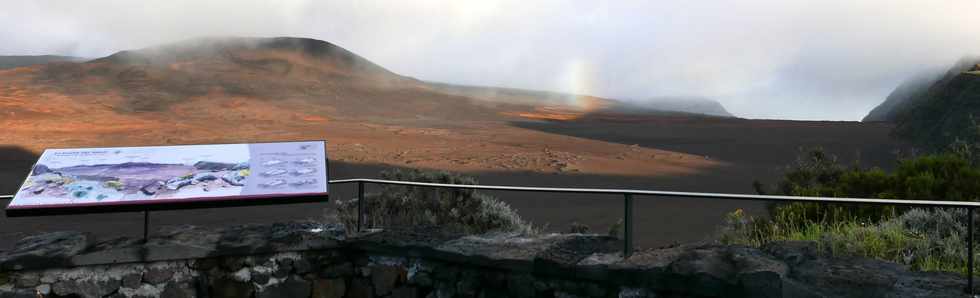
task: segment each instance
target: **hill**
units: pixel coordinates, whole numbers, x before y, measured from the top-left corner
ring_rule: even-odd
[[[208,38],[121,52],[85,63],[63,62],[0,70],[0,177],[0,195],[15,192],[43,148],[258,142],[294,140],[327,140],[332,178],[376,177],[380,169],[402,168],[447,170],[474,174],[485,184],[651,189],[710,192],[751,192],[753,179],[768,179],[794,157],[798,147],[824,146],[843,156],[859,152],[876,165],[888,165],[897,145],[888,136],[891,124],[877,123],[748,120],[638,109],[608,98],[489,87],[443,86],[394,73],[359,55],[328,42],[298,38]],[[681,224],[686,230],[650,230],[636,240],[644,247],[662,246],[674,241],[694,241],[717,231],[716,219],[736,208],[763,208],[740,201],[659,200],[654,204],[637,204],[637,226],[658,227]],[[603,231],[615,221],[593,215],[622,209],[622,201],[564,194],[502,192],[498,195],[536,223],[552,223],[560,229],[575,220]],[[178,225],[188,223],[241,224],[276,219],[321,217],[326,205],[293,205],[155,214],[154,225]],[[46,219],[5,222],[0,216],[0,245],[25,231],[79,229],[115,237],[131,217],[119,216],[80,216],[61,221]],[[348,187],[331,188],[332,198],[347,199],[355,196]]]
[[[724,117],[735,117],[730,113],[718,102],[707,98],[695,97],[655,97],[640,101],[642,106],[657,110],[683,112],[688,113]]]
[[[895,135],[908,139],[926,148],[933,149],[941,149],[958,140],[972,143],[980,141],[980,127],[977,122],[980,117],[980,66],[975,60],[967,67],[962,60],[942,78],[934,83],[925,91],[917,91],[918,96],[910,97],[903,106],[899,105],[901,113],[895,115],[896,126],[894,130]]]
[[[18,145],[38,153],[40,148],[60,147],[274,141],[304,139],[329,139],[337,160],[460,170],[591,171],[601,173],[680,173],[715,164],[708,160],[691,158],[678,163],[661,160],[631,161],[627,156],[667,156],[652,149],[630,149],[625,145],[552,134],[520,128],[511,124],[522,121],[571,121],[587,118],[591,121],[651,121],[664,118],[665,113],[629,108],[623,102],[599,97],[504,88],[459,86],[426,82],[392,72],[363,57],[326,41],[284,37],[280,38],[203,38],[120,52],[83,63],[53,63],[0,71],[0,106],[2,110],[0,143]],[[693,115],[670,113],[670,122]]]
[[[470,99],[432,91],[421,82],[412,78],[398,75],[351,52],[325,41],[301,38],[204,38],[118,53],[84,63],[63,63],[40,65],[15,72],[0,73],[0,82],[5,81],[18,92],[30,93],[59,94],[71,97],[67,107],[108,108],[112,111],[95,110],[95,114],[102,112],[113,113],[112,117],[131,115],[135,113],[155,113],[162,118],[227,118],[230,106],[240,108],[247,115],[234,115],[244,121],[264,114],[282,121],[334,117],[414,118],[420,115],[449,119],[465,117],[486,118],[494,113],[473,103]],[[11,108],[14,113],[50,109],[50,104],[36,103],[45,107],[31,107],[32,103],[24,102]],[[201,105],[215,107],[202,109]]]
[[[915,105],[917,100],[923,99],[929,88],[938,80],[942,78],[942,73],[938,71],[925,71],[917,74],[907,79],[901,83],[886,97],[885,101],[880,104],[870,111],[862,120],[864,122],[890,122],[895,121],[900,114],[904,114],[905,110],[910,107]]]
[[[523,104],[539,106],[561,106],[570,113],[574,113],[574,109],[587,110],[592,114],[599,113],[613,113],[628,116],[644,115],[651,116],[657,115],[672,116],[696,116],[703,115],[725,117],[734,117],[718,102],[710,99],[695,97],[658,97],[641,100],[621,100],[545,91],[510,88],[460,85],[434,82],[427,82],[431,87],[442,92],[502,103]],[[552,112],[556,112],[557,108],[551,108]]]
[[[886,97],[885,101],[876,107],[865,116],[861,121],[868,122],[898,122],[910,111],[916,106],[922,103],[930,98],[929,92],[931,87],[942,81],[948,81],[961,73],[970,69],[975,65],[980,63],[980,57],[963,57],[946,70],[938,69],[925,70],[912,76],[901,83]]]
[[[19,56],[0,56],[0,70],[34,65],[51,63],[52,62],[78,62],[86,60],[85,58],[68,56],[46,55],[21,55]]]

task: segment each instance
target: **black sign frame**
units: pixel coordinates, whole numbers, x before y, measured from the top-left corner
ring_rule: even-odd
[[[10,204],[14,202],[16,195],[10,200],[5,208],[5,215],[10,218],[19,217],[67,215],[107,213],[140,212],[233,207],[329,202],[329,183],[330,159],[327,153],[327,140],[296,140],[294,141],[239,143],[180,144],[129,146],[124,147],[152,147],[175,146],[214,145],[263,144],[305,142],[323,142],[324,163],[325,169],[323,177],[327,192],[323,193],[268,195],[229,196],[202,198],[166,199],[155,200],[156,202],[123,202],[101,203],[77,206],[60,206],[20,208],[9,208]],[[110,147],[81,147],[77,148],[47,148],[50,149],[75,149],[106,148]],[[25,179],[29,179],[34,169],[40,161],[40,155]]]

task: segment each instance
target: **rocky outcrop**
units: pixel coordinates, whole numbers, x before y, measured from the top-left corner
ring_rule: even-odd
[[[72,296],[87,297],[963,297],[964,278],[956,274],[912,272],[897,264],[865,259],[832,258],[821,256],[813,242],[778,242],[759,248],[710,244],[687,245],[640,251],[625,260],[618,254],[621,242],[605,235],[557,234],[530,236],[508,233],[462,235],[431,228],[404,230],[375,230],[348,238],[338,228],[310,222],[299,222],[269,225],[252,225],[223,229],[205,229],[188,226],[166,229],[145,244],[125,238],[98,241],[81,233],[61,232],[28,237],[0,258],[0,297]]]
[[[29,268],[62,267],[71,265],[70,259],[86,250],[90,243],[90,236],[86,234],[77,232],[55,232],[25,237],[16,243],[15,249],[0,255],[0,269],[5,271],[12,270],[20,270]]]

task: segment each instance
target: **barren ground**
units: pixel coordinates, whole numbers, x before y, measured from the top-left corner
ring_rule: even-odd
[[[615,109],[614,100],[508,89],[440,87],[391,73],[325,44],[306,41],[300,48],[225,48],[219,53],[194,51],[160,63],[131,63],[140,53],[119,54],[89,63],[62,63],[0,71],[0,194],[14,193],[39,153],[45,148],[220,143],[326,139],[331,160],[330,178],[375,177],[381,169],[394,167],[450,170],[476,176],[484,184],[536,186],[631,188],[709,192],[751,193],[754,179],[771,182],[794,157],[799,147],[823,146],[847,161],[857,158],[867,165],[891,166],[902,144],[888,138],[888,125],[847,122],[778,121],[727,119],[665,113],[632,113]],[[715,232],[725,213],[740,207],[761,215],[762,203],[668,198],[638,198],[636,217],[638,244],[646,247],[706,239]],[[571,222],[581,222],[602,233],[622,216],[622,198],[614,196],[494,192],[527,219],[551,230],[566,230]],[[104,237],[141,234],[140,214],[99,214],[32,218],[0,218],[0,250],[11,246],[16,239],[31,233],[59,230],[82,230]],[[156,212],[151,215],[152,225],[226,225],[322,217],[329,204],[313,204]],[[351,186],[333,187],[332,199],[351,198]]]
[[[900,145],[888,138],[889,126],[859,123],[731,120],[713,123],[646,123],[546,122],[532,121],[435,124],[423,120],[370,124],[333,120],[276,128],[272,125],[251,127],[209,120],[203,121],[229,130],[225,137],[198,135],[159,124],[118,130],[110,128],[60,131],[58,127],[25,129],[18,135],[4,133],[2,143],[16,145],[3,154],[14,160],[3,164],[3,193],[12,193],[42,148],[141,145],[150,144],[328,139],[332,178],[375,177],[381,169],[397,167],[439,169],[461,172],[476,176],[484,184],[567,187],[603,187],[715,192],[752,193],[752,180],[772,181],[786,164],[790,163],[799,147],[823,146],[840,155],[845,162],[859,157],[864,164],[890,166]],[[639,198],[636,207],[638,245],[649,247],[710,238],[726,213],[741,207],[754,214],[762,214],[762,203],[668,198]],[[616,196],[496,192],[492,194],[510,203],[523,217],[550,230],[564,230],[573,222],[584,223],[601,233],[622,216],[622,199]],[[102,237],[140,234],[140,214],[96,214],[88,215],[28,218],[0,218],[0,243],[9,244],[28,233],[68,229],[90,231]],[[184,224],[221,225],[322,217],[329,204],[314,204],[155,212],[150,219],[155,226]],[[332,187],[333,197],[340,199],[354,197],[352,185]],[[184,122],[179,126],[194,127],[204,123]],[[0,120],[4,127],[15,126],[12,120]]]

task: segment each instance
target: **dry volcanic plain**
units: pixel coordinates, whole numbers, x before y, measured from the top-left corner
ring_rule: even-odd
[[[889,137],[890,125],[874,123],[750,120],[668,112],[624,110],[613,99],[522,90],[434,84],[395,74],[341,48],[322,41],[293,38],[253,39],[231,38],[187,41],[164,46],[123,52],[84,63],[60,62],[0,71],[0,194],[14,193],[36,157],[45,148],[252,142],[327,139],[331,178],[376,177],[385,168],[417,168],[445,170],[475,175],[482,184],[565,187],[600,187],[712,192],[753,193],[752,181],[772,182],[795,157],[799,148],[822,146],[846,161],[857,160],[866,165],[890,167],[905,145]],[[740,208],[762,215],[764,204],[755,202],[643,197],[636,202],[637,244],[644,248],[711,238],[727,212]],[[618,196],[493,192],[533,223],[560,232],[576,221],[602,234],[623,215],[622,199]],[[44,231],[81,230],[103,238],[140,235],[142,213],[14,218],[0,217],[0,250],[10,248],[19,237]],[[153,212],[150,229],[176,225],[220,225],[322,218],[331,211],[331,203]],[[350,185],[331,188],[332,199],[346,199],[354,196]]]

